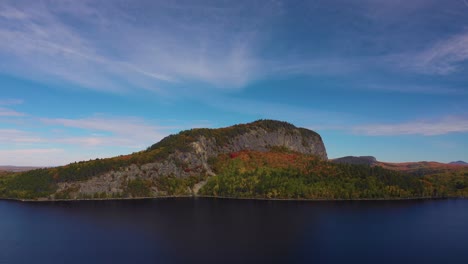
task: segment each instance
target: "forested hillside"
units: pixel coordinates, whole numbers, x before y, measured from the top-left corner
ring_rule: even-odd
[[[259,153],[247,151],[220,157],[215,166],[218,175],[210,178],[202,191],[202,195],[249,198],[310,199],[383,199],[429,197],[449,197],[468,196],[468,172],[446,175],[429,175],[422,177],[416,177],[407,173],[385,169],[378,166],[358,165],[333,163],[317,159],[312,156],[302,155],[296,153],[278,152]]]

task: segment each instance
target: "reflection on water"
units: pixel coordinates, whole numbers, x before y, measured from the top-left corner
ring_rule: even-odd
[[[468,259],[468,253],[465,249],[468,241],[468,200],[407,201],[309,202],[258,201],[202,199],[165,199],[161,200],[64,202],[48,203],[24,203],[0,201],[0,263],[201,263],[262,263],[336,263],[351,262],[372,263],[404,263],[412,261],[419,263],[453,263]]]

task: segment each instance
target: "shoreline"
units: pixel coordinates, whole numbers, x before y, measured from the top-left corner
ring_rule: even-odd
[[[96,201],[116,201],[139,200],[147,200],[170,199],[176,199],[180,198],[187,199],[187,198],[194,199],[202,198],[203,199],[211,199],[234,200],[268,201],[282,201],[311,202],[315,202],[356,201],[398,201],[433,200],[456,199],[468,199],[468,197],[461,196],[445,197],[418,197],[396,198],[369,198],[347,199],[311,199],[289,198],[262,198],[234,197],[214,196],[210,196],[179,195],[175,196],[169,196],[147,197],[123,198],[102,198],[80,199],[26,199],[4,198],[0,198],[0,201],[8,201],[30,203],[65,202],[73,202]]]

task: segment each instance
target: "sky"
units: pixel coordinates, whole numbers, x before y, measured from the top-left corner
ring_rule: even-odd
[[[143,150],[170,134],[196,127],[216,128],[263,119],[276,119],[314,130],[321,134],[330,158],[352,155],[371,155],[382,161],[397,162],[423,160],[445,162],[468,159],[468,0],[376,0],[246,1],[70,0],[0,0],[0,165],[56,166],[76,161],[109,157]]]

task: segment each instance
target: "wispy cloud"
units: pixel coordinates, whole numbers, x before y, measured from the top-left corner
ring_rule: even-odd
[[[440,95],[468,95],[468,90],[465,88],[457,88],[432,85],[426,85],[420,84],[422,85],[406,84],[372,84],[362,87],[366,90],[371,90],[387,92],[410,93],[417,94]]]
[[[14,99],[8,98],[10,99],[0,99],[0,117],[19,117],[27,115],[24,113],[19,112],[9,108],[3,107],[1,106],[9,106],[18,105],[23,103],[23,100],[19,99]]]
[[[9,144],[22,144],[37,143],[41,141],[42,140],[40,137],[36,136],[32,133],[16,129],[0,129],[0,143],[4,145]]]
[[[115,117],[96,116],[80,119],[72,119],[58,118],[54,119],[46,118],[41,118],[40,121],[44,124],[50,126],[56,126],[64,128],[71,128],[83,130],[85,136],[64,136],[56,135],[55,142],[77,145],[94,146],[104,145],[111,146],[123,146],[135,148],[144,148],[162,139],[167,133],[168,127],[160,127],[149,123],[144,119],[132,117]]]
[[[0,105],[18,105],[23,103],[24,101],[21,99],[13,99],[9,98],[11,99],[0,99]]]
[[[239,87],[255,77],[262,71],[257,57],[252,54],[256,41],[257,27],[266,16],[256,16],[248,6],[233,4],[219,9],[213,4],[211,13],[206,13],[206,9],[196,9],[183,5],[171,5],[162,3],[158,6],[148,4],[148,8],[154,10],[155,21],[145,21],[136,13],[126,12],[117,4],[98,7],[102,4],[94,1],[70,1],[58,2],[54,1],[28,2],[3,1],[0,5],[0,38],[9,40],[0,42],[1,70],[38,79],[52,80],[59,79],[90,88],[115,91],[140,88],[158,91],[158,85],[192,79],[225,87]],[[269,14],[272,5],[265,5],[261,10]],[[231,18],[237,21],[245,20],[244,24],[230,24]],[[173,13],[185,14],[177,18],[172,18]],[[81,23],[72,23],[73,19]],[[142,28],[141,23],[148,25]],[[47,68],[43,65],[47,61]]]
[[[134,117],[122,117],[96,115],[77,119],[65,118],[43,118],[28,116],[28,123],[16,124],[16,128],[0,128],[0,165],[10,164],[15,165],[27,165],[44,166],[63,165],[70,162],[98,158],[110,157],[142,150],[157,142],[177,128],[170,126],[157,126],[151,121]]]
[[[23,12],[20,11],[15,8],[9,8],[5,6],[0,11],[0,17],[7,19],[22,20],[27,19],[27,15]]]
[[[54,1],[27,3],[14,3],[10,1],[3,1],[0,5],[0,38],[9,40],[0,43],[0,54],[4,62],[0,67],[2,71],[25,76],[30,78],[51,81],[61,80],[74,83],[83,87],[103,90],[118,91],[125,90],[125,86],[131,85],[146,89],[155,89],[154,85],[150,85],[149,80],[156,81],[171,81],[171,78],[159,73],[141,69],[137,66],[130,63],[105,54],[105,50],[100,49],[90,36],[83,36],[84,32],[75,26],[70,25],[64,18],[68,11],[73,10],[76,19],[80,19],[81,14],[92,21],[93,13],[85,12],[86,0],[81,3],[65,5]],[[47,67],[43,66],[47,61]]]
[[[63,159],[62,157],[65,151],[61,149],[53,148],[34,148],[32,149],[17,149],[9,150],[11,149],[4,150],[0,149],[0,161],[1,165],[29,166],[45,166],[56,165],[58,160]]]
[[[5,108],[0,107],[0,117],[14,117],[25,116],[25,114],[11,109]]]
[[[468,32],[464,32],[452,36],[452,37],[437,42],[422,50],[415,53],[401,54],[389,56],[388,60],[397,65],[401,68],[425,74],[448,75],[465,69],[461,64],[468,60]]]
[[[426,72],[440,74],[448,74],[460,70],[461,68],[459,64],[467,60],[468,60],[468,33],[463,33],[454,36],[446,40],[441,41],[437,43],[432,47],[424,51],[417,56],[415,67],[419,70]]]
[[[85,152],[79,151],[71,151],[67,149],[58,147],[43,147],[41,148],[31,148],[9,149],[0,149],[0,165],[27,166],[43,167],[58,166],[67,164],[78,161],[91,160],[91,159],[111,157],[113,155],[110,155],[104,151]]]
[[[351,130],[357,134],[361,134],[373,136],[382,136],[405,135],[416,135],[431,136],[442,135],[452,133],[468,133],[468,117],[458,117],[452,116],[436,120],[413,121],[409,122],[390,124],[374,124],[355,126]]]
[[[309,74],[316,75],[341,74],[357,71],[364,64],[358,59],[351,59],[323,57],[304,57],[303,51],[289,50],[267,56],[262,53],[271,45],[271,27],[281,19],[284,9],[282,1],[269,1],[261,2],[249,1],[229,2],[222,4],[215,2],[200,2],[196,4],[175,2],[145,1],[104,2],[84,0],[80,1],[43,1],[27,2],[5,0],[0,3],[0,38],[9,40],[0,43],[0,71],[48,82],[65,82],[92,89],[115,92],[143,89],[166,93],[193,83],[199,83],[221,89],[239,89],[256,80],[281,75]],[[151,11],[151,16],[142,15]]]

